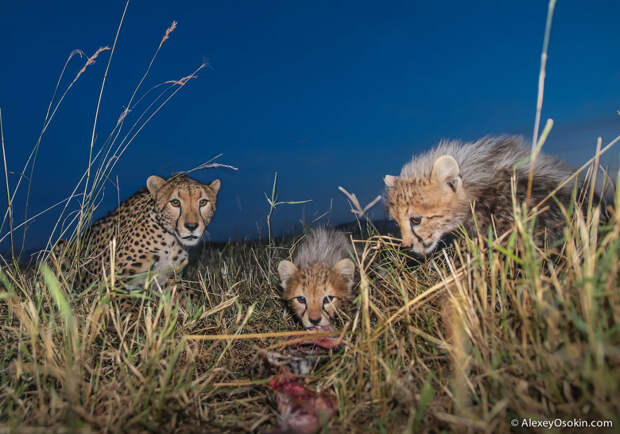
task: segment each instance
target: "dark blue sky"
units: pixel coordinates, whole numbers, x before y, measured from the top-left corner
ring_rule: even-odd
[[[256,237],[258,228],[265,228],[266,203],[263,192],[270,192],[274,170],[279,172],[281,200],[313,199],[310,205],[277,209],[274,219],[276,228],[287,229],[302,217],[308,220],[328,210],[333,199],[332,223],[351,218],[344,196],[336,190],[342,184],[366,203],[382,191],[382,175],[396,172],[416,152],[434,145],[441,138],[475,139],[486,134],[524,134],[529,140],[533,124],[541,46],[547,10],[546,1],[511,2],[290,2],[136,1],[129,6],[107,81],[97,132],[97,146],[103,143],[122,111],[166,28],[176,19],[180,24],[165,45],[143,89],[187,75],[206,58],[212,65],[180,91],[132,143],[112,174],[119,179],[121,200],[143,186],[149,174],[166,175],[192,167],[223,151],[222,161],[240,167],[237,173],[223,170],[201,171],[194,176],[206,182],[217,176],[223,180],[218,211],[209,229],[213,240],[243,236]],[[91,55],[98,47],[112,44],[124,2],[37,1],[5,3],[2,10],[0,100],[12,187],[37,137],[58,76],[68,54],[77,47]],[[560,0],[556,7],[550,47],[543,119],[554,118],[555,125],[546,150],[576,165],[592,155],[597,135],[608,141],[620,132],[619,108],[620,84],[619,28],[620,3],[613,1],[584,2]],[[94,112],[109,51],[87,70],[70,93],[44,137],[33,182],[32,214],[66,197],[85,168]],[[29,234],[28,247],[41,245],[58,213],[54,211],[39,219]],[[116,192],[110,183],[97,216],[116,206]],[[609,165],[618,168],[617,147],[605,159]],[[66,81],[81,68],[83,61],[73,60]],[[15,208],[24,207],[21,195]]]

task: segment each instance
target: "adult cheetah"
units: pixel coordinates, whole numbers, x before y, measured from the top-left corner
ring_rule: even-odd
[[[80,251],[77,284],[78,289],[86,289],[104,274],[109,275],[111,270],[110,260],[114,251],[114,267],[116,282],[128,289],[135,289],[144,286],[146,280],[150,275],[162,284],[174,270],[180,270],[187,264],[188,248],[197,245],[215,213],[217,194],[221,185],[220,180],[215,180],[208,184],[203,184],[184,175],[175,175],[167,180],[153,174],[147,180],[147,186],[138,191],[106,216],[94,222],[80,239],[79,247]],[[67,244],[65,248],[72,248]]]

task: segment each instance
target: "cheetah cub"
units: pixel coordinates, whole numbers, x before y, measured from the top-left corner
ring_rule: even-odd
[[[520,137],[484,137],[474,143],[463,143],[456,141],[443,141],[435,148],[421,155],[415,157],[402,168],[400,176],[386,175],[384,179],[387,190],[387,206],[390,216],[400,227],[403,247],[412,247],[414,252],[421,255],[431,253],[445,235],[455,230],[462,224],[470,234],[475,232],[477,226],[481,234],[486,235],[490,226],[495,226],[498,235],[509,229],[513,222],[513,209],[511,195],[511,177],[516,166],[516,198],[519,202],[526,200],[529,170],[529,163],[522,164],[530,156],[530,149]],[[540,153],[535,161],[531,200],[536,205],[571,174],[571,169],[559,160]],[[552,241],[561,239],[564,218],[556,201],[551,199],[544,203],[550,207],[536,217],[536,231]],[[569,182],[555,194],[555,199],[566,206],[571,201],[571,186]],[[472,207],[476,219],[472,215]]]
[[[176,175],[167,180],[154,175],[147,178],[147,187],[138,191],[106,216],[94,222],[80,239],[80,251],[78,287],[84,289],[100,278],[103,272],[110,273],[110,244],[114,238],[116,242],[114,265],[117,282],[130,289],[138,288],[144,285],[147,275],[154,275],[161,284],[176,270],[180,270],[186,265],[188,254],[187,249],[198,244],[213,216],[216,209],[217,195],[221,185],[220,180],[216,180],[208,184],[203,184],[184,175]]]
[[[350,299],[354,282],[355,266],[353,262],[349,257],[349,251],[353,248],[344,233],[321,228],[313,230],[307,234],[304,242],[299,248],[293,262],[286,260],[281,261],[277,267],[283,290],[283,298],[288,301],[293,311],[301,321],[305,328],[316,328],[329,329],[340,305]]]

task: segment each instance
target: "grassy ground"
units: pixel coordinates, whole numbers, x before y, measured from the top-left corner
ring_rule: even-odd
[[[533,244],[530,228],[518,209],[515,230],[497,244],[483,237],[463,238],[452,247],[421,263],[394,247],[393,239],[365,229],[359,238],[361,274],[358,296],[342,318],[346,347],[306,379],[309,387],[333,393],[339,412],[328,428],[333,432],[509,431],[511,418],[613,420],[617,430],[620,407],[620,218],[611,207],[611,221],[601,224],[597,207],[583,214],[567,209],[566,243],[542,251]],[[276,245],[231,243],[204,247],[177,286],[150,289],[146,298],[116,295],[105,281],[85,295],[74,293],[67,278],[49,269],[22,270],[9,263],[2,268],[0,300],[0,428],[16,432],[81,431],[182,432],[267,431],[276,421],[267,382],[274,373],[256,356],[257,350],[275,344],[277,340],[255,339],[212,341],[184,339],[186,335],[259,333],[300,329],[280,298],[276,268],[278,261],[288,256],[292,241]]]

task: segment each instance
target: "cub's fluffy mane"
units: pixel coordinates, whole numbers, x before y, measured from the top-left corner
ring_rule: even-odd
[[[297,251],[293,262],[298,267],[302,268],[309,267],[318,263],[332,267],[341,259],[349,257],[349,252],[351,249],[351,244],[344,233],[324,228],[317,228],[311,230],[306,236],[306,238]]]
[[[478,186],[485,186],[492,182],[497,173],[504,170],[512,171],[516,167],[517,177],[527,176],[529,169],[528,159],[531,149],[520,136],[506,136],[492,137],[488,136],[474,142],[466,143],[455,140],[443,140],[434,148],[422,154],[414,156],[401,170],[401,177],[417,179],[429,177],[435,160],[443,155],[450,155],[457,161],[465,188],[474,189]],[[534,167],[534,173],[536,177],[544,177],[553,182],[558,183],[571,174],[571,170],[566,164],[555,158],[541,153],[537,156]]]

